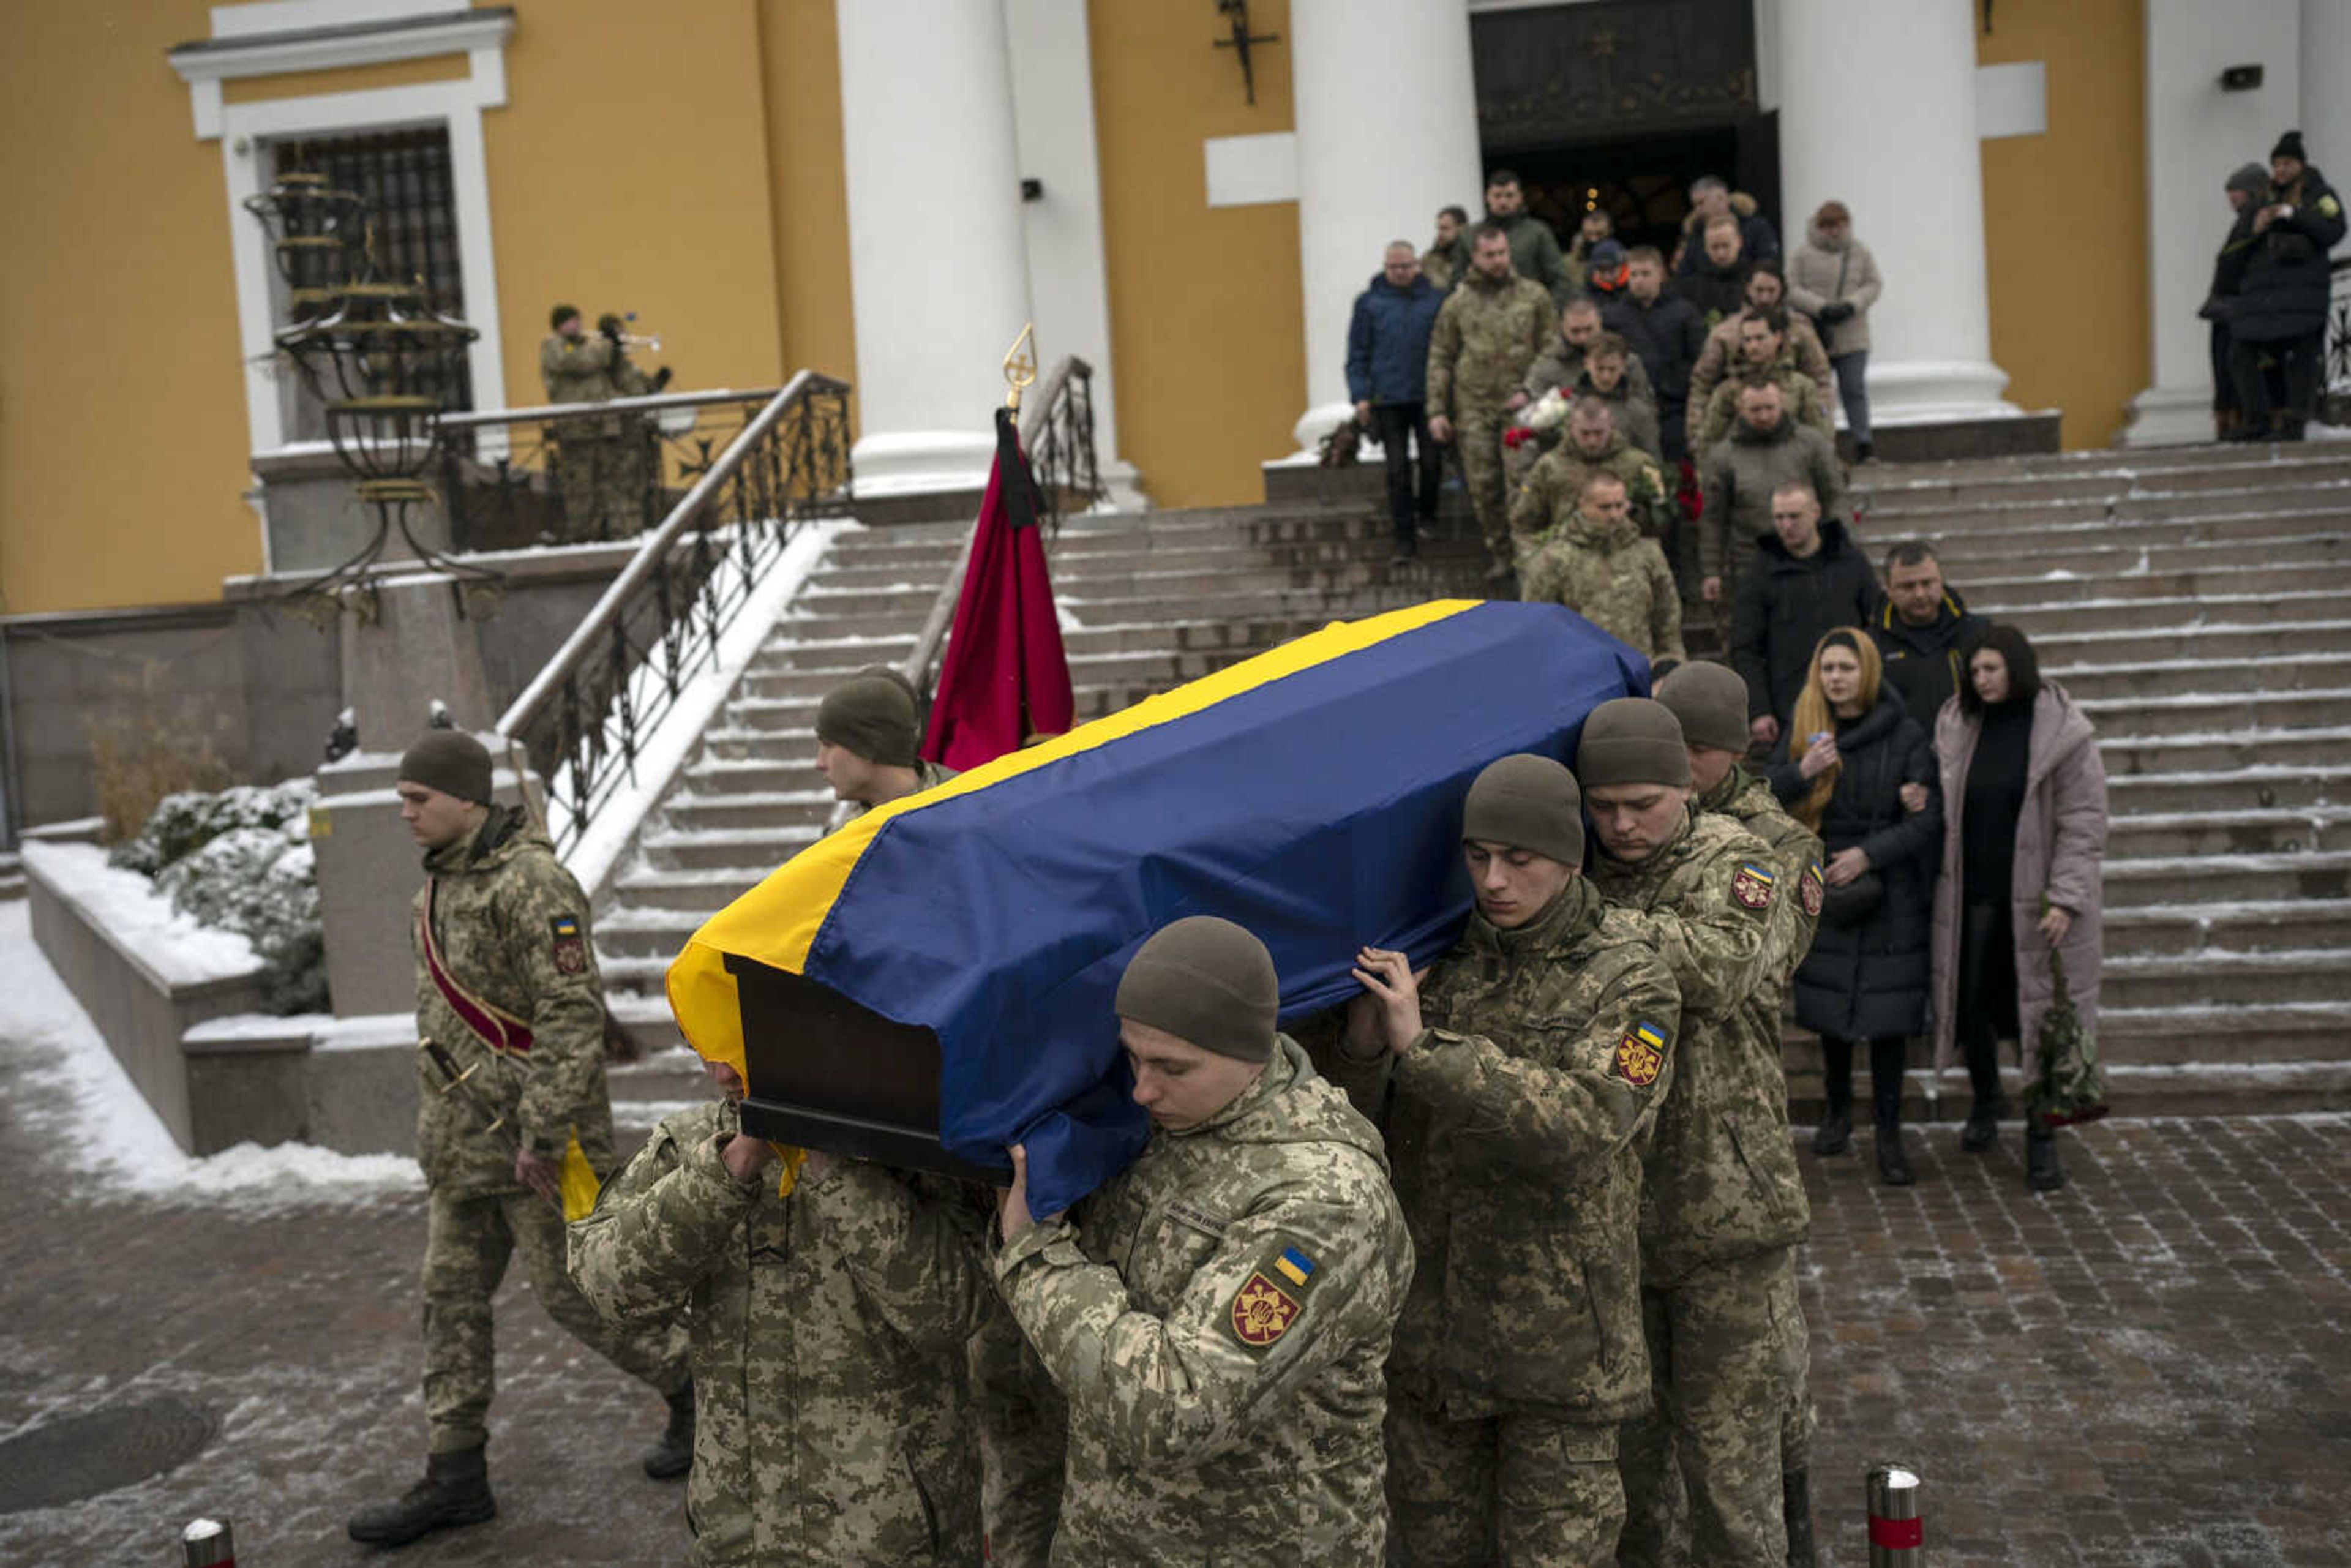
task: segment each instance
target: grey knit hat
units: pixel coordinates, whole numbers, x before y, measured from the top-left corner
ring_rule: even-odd
[[[1279,1008],[1279,982],[1271,956],[1262,943],[1244,927],[1218,917],[1193,916],[1172,922],[1147,939],[1130,961],[1116,990],[1113,1009],[1120,1018],[1160,1029],[1204,1051],[1244,1061],[1263,1062],[1272,1054]]]
[[[913,768],[918,763],[918,706],[911,685],[896,671],[872,665],[833,689],[821,701],[814,725],[819,741],[837,745],[875,765]]]
[[[1652,699],[1625,697],[1603,704],[1586,718],[1579,744],[1575,770],[1584,789],[1619,785],[1651,784],[1686,789],[1691,777],[1682,727],[1670,709]]]
[[[486,805],[493,800],[493,766],[487,748],[473,736],[455,729],[431,728],[403,753],[396,777],[397,781],[423,785],[465,801]]]
[[[1533,754],[1517,754],[1494,761],[1480,772],[1468,791],[1463,810],[1462,839],[1500,844],[1540,854],[1571,866],[1581,866],[1585,850],[1581,795],[1574,775],[1557,760]]]
[[[2257,162],[2249,162],[2237,168],[2228,178],[2224,184],[2224,191],[2242,191],[2256,198],[2260,197],[2269,184],[2270,175],[2267,166]]]
[[[1677,717],[1688,745],[1744,754],[1750,747],[1747,691],[1744,680],[1727,666],[1708,661],[1681,665],[1656,689],[1656,699]]]

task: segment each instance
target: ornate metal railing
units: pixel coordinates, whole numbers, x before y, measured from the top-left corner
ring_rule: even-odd
[[[852,500],[848,383],[803,371],[768,401],[705,468],[560,648],[496,724],[511,761],[534,768],[544,782],[547,824],[559,852],[569,852],[613,796],[634,782],[643,744],[696,674],[716,664],[720,641],[765,572],[778,560],[799,523],[811,517],[846,514]]]
[[[2351,256],[2335,258],[2331,265],[2330,297],[2325,341],[2325,374],[2324,390],[2330,397],[2351,398]]]
[[[635,538],[655,528],[778,390],[705,391],[443,416],[440,489],[456,552]]]
[[[1024,399],[1019,434],[1039,488],[1042,525],[1057,531],[1062,512],[1073,505],[1082,511],[1106,494],[1096,463],[1090,364],[1073,356],[1063,357]],[[918,693],[928,695],[931,674],[944,645],[968,566],[977,520],[940,586],[913,648],[899,669]]]

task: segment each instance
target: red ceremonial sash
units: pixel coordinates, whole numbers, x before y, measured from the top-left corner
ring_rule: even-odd
[[[436,938],[434,907],[437,894],[437,876],[428,879],[423,910],[419,920],[419,945],[428,974],[440,995],[467,1029],[494,1054],[528,1054],[533,1043],[533,1035],[526,1021],[466,989],[452,976],[441,959]]]

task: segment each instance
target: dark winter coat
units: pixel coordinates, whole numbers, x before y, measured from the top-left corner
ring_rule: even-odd
[[[2230,334],[2238,341],[2268,342],[2314,336],[2325,329],[2330,293],[2330,249],[2346,236],[2346,220],[2339,199],[2314,167],[2307,167],[2292,186],[2273,189],[2258,204],[2290,204],[2292,214],[2273,224],[2252,246],[2229,319]]]
[[[1751,269],[1745,256],[1737,257],[1729,268],[1719,268],[1701,255],[1695,267],[1674,277],[1672,290],[1691,301],[1707,321],[1709,330],[1725,319],[1740,313],[1745,308],[1744,292]]]
[[[1731,215],[1738,220],[1740,228],[1742,259],[1750,262],[1778,259],[1782,252],[1775,227],[1762,215],[1755,200],[1745,192],[1734,192],[1730,198]],[[1686,276],[1705,264],[1703,226],[1695,209],[1683,218],[1683,254],[1678,272]]]
[[[1375,404],[1418,403],[1425,401],[1427,349],[1431,329],[1446,292],[1420,276],[1406,288],[1397,289],[1380,273],[1355,300],[1349,331],[1346,375],[1351,401]]]
[[[1554,303],[1562,307],[1583,290],[1564,263],[1564,256],[1553,229],[1545,221],[1523,210],[1503,218],[1489,214],[1486,220],[1501,227],[1508,236],[1514,272],[1543,286],[1552,294]]]
[[[1662,410],[1677,410],[1685,403],[1692,368],[1704,350],[1707,327],[1702,315],[1689,301],[1667,291],[1647,305],[1628,294],[1607,301],[1603,307],[1604,326],[1624,337],[1646,368]]]
[[[1901,694],[1913,717],[1931,734],[1943,704],[1956,694],[1966,674],[1962,664],[1969,645],[1991,626],[1988,618],[1968,612],[1959,594],[1947,587],[1934,621],[1923,627],[1912,627],[1903,621],[1889,600],[1882,603],[1868,626],[1882,658],[1885,683]]]
[[[2108,831],[2107,784],[2095,729],[2062,685],[2044,680],[2034,702],[2028,753],[2025,798],[2014,831],[2011,902],[2021,1046],[2035,1049],[2039,1027],[2055,995],[2049,946],[2038,928],[2042,895],[2074,914],[2062,946],[2068,989],[2085,1029],[2094,1035],[2097,1027],[2103,946],[2103,860]],[[1963,810],[1948,810],[1941,873],[1934,903],[1935,1062],[1938,1072],[1951,1067],[1958,1056],[1955,1020],[1962,920]],[[1934,740],[1946,802],[1964,802],[1968,773],[1981,733],[1981,718],[1964,712],[1955,699],[1939,713]]]
[[[1931,945],[1934,883],[1945,833],[1938,764],[1926,729],[1912,718],[1899,695],[1882,688],[1876,707],[1838,732],[1842,768],[1820,824],[1823,862],[1847,848],[1861,847],[1885,892],[1876,910],[1856,923],[1839,925],[1823,918],[1793,981],[1798,1021],[1822,1034],[1849,1040],[1915,1035],[1924,1031],[1932,981]],[[1782,736],[1767,775],[1775,797],[1792,808],[1812,788],[1797,766],[1810,737]],[[1898,793],[1905,782],[1927,786],[1928,804],[1917,813],[1905,812]]]
[[[1869,562],[1850,541],[1844,523],[1826,517],[1820,526],[1821,548],[1809,557],[1795,558],[1775,533],[1759,541],[1758,555],[1739,573],[1730,645],[1732,665],[1748,684],[1750,717],[1770,715],[1785,724],[1804,685],[1818,638],[1838,626],[1867,627],[1875,618],[1878,589]]]

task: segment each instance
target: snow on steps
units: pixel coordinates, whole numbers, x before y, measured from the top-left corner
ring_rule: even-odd
[[[2102,1030],[2116,1106],[2138,1113],[2351,1106],[2351,457],[2315,448],[2224,448],[1866,468],[1856,473],[1863,543],[1873,556],[1899,537],[1932,537],[1973,609],[2022,624],[2096,719],[2112,782],[2114,831],[2105,875],[2110,967]],[[811,768],[813,706],[839,678],[868,664],[901,660],[964,531],[947,524],[845,534],[767,638],[613,880],[598,941],[619,1014],[644,1039],[674,1040],[659,979],[690,931],[821,830],[830,797]],[[1479,548],[1458,523],[1402,573],[1388,573],[1384,524],[1364,504],[1291,503],[1074,519],[1050,548],[1082,716],[1110,710],[1341,618],[1479,588]],[[674,1051],[614,1071],[625,1119],[703,1092],[692,1057]],[[1817,1095],[1817,1045],[1792,1031],[1788,1051],[1792,1099],[1801,1110]],[[1949,1084],[1938,1113],[1964,1114],[1964,1087]]]

